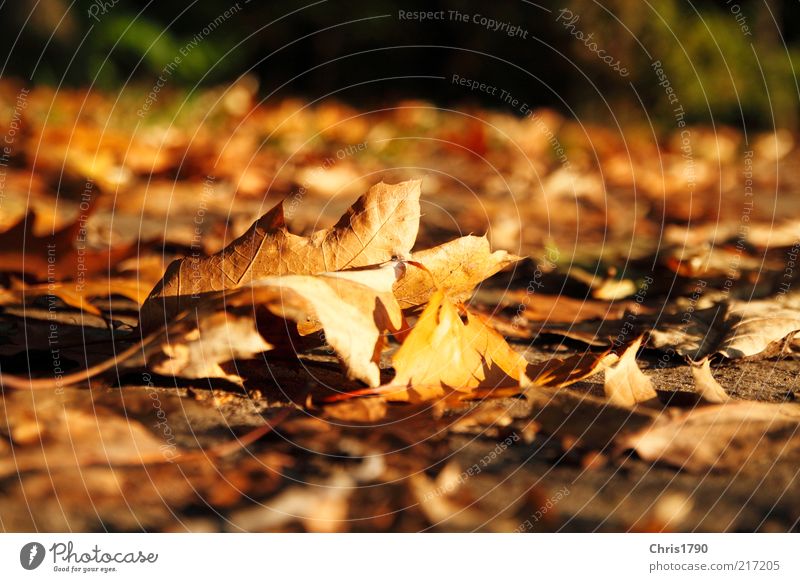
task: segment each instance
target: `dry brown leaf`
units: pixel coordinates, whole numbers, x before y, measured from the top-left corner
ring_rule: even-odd
[[[617,355],[607,352],[597,354],[586,352],[562,360],[554,358],[537,364],[529,364],[526,370],[526,374],[533,384],[538,386],[559,387],[565,387],[589,377],[616,363],[619,359]]]
[[[237,383],[242,379],[236,374],[226,372],[219,364],[238,359],[248,359],[258,354],[272,349],[273,345],[266,341],[257,329],[253,316],[247,313],[237,313],[232,310],[199,311],[196,317],[174,322],[168,329],[163,342],[151,349],[152,354],[147,358],[147,367],[157,374],[187,378],[222,378]]]
[[[623,318],[627,312],[646,313],[651,311],[632,301],[601,301],[585,298],[573,298],[566,295],[549,295],[538,293],[532,294],[525,290],[513,290],[504,292],[503,305],[523,306],[525,310],[520,310],[519,317],[529,322],[568,323],[595,320]]]
[[[397,376],[381,390],[389,400],[418,401],[440,397],[452,390],[466,393],[478,388],[519,387],[521,382],[525,382],[525,359],[511,348],[502,336],[495,331],[479,316],[471,313],[462,306],[457,306],[447,299],[443,290],[439,290],[433,296],[414,327],[392,359]]]
[[[729,304],[721,304],[715,307],[695,312],[688,324],[678,323],[658,326],[650,332],[649,346],[657,348],[673,348],[679,354],[697,360],[713,354],[720,354],[731,359],[747,357],[773,355],[773,351],[778,348],[784,339],[793,337],[800,329],[800,294],[783,295],[781,300],[734,301]]]
[[[101,311],[90,303],[90,299],[118,295],[128,298],[141,305],[147,297],[149,291],[148,284],[142,281],[117,278],[108,279],[90,279],[79,282],[28,285],[23,282],[15,283],[12,288],[0,294],[0,305],[7,305],[13,303],[28,303],[37,298],[47,295],[58,297],[68,306],[93,314],[100,315]]]
[[[642,338],[640,337],[625,349],[617,364],[606,369],[604,387],[605,394],[611,403],[619,406],[628,407],[657,398],[657,394],[649,378],[641,371],[636,362],[636,354],[641,346]]]
[[[402,308],[406,309],[427,303],[438,288],[444,289],[449,297],[457,301],[465,300],[479,283],[522,258],[502,250],[491,252],[489,242],[485,235],[480,237],[471,235],[459,238],[433,248],[413,253],[412,258],[413,262],[423,265],[426,269],[421,269],[413,264],[409,265],[404,275],[394,286],[394,292]]]
[[[343,402],[331,405],[325,407],[325,416],[336,421],[344,422],[365,423],[374,423],[386,417],[387,411],[387,404],[384,398],[378,397],[371,398],[360,398],[350,399]]]
[[[702,399],[711,403],[723,403],[731,399],[724,389],[714,378],[711,372],[709,359],[705,358],[700,362],[693,362],[691,368],[695,389]]]
[[[570,389],[533,386],[526,390],[525,395],[530,407],[530,416],[539,426],[543,432],[561,438],[571,438],[579,446],[595,449],[602,449],[621,435],[640,430],[651,423],[657,412],[647,407],[637,407],[633,409],[625,409],[610,405],[607,400],[584,392],[580,392]]]
[[[218,253],[207,257],[188,257],[172,263],[143,306],[140,319],[144,330],[164,324],[178,313],[190,307],[205,294],[237,288],[264,277],[279,275],[308,275],[380,264],[409,254],[417,235],[420,214],[419,199],[421,182],[417,179],[393,185],[379,183],[358,199],[331,229],[317,231],[308,238],[291,234],[285,226],[283,203],[279,204],[254,223],[249,230]]]
[[[0,234],[0,271],[24,273],[40,280],[74,278],[79,275],[86,277],[110,270],[117,262],[133,255],[136,249],[131,246],[117,247],[101,250],[86,248],[85,242],[82,249],[75,246],[85,227],[85,219],[78,220],[49,234],[39,235],[34,233],[33,226],[36,221],[35,212],[31,211],[15,225]]]
[[[385,332],[395,332],[403,327],[402,313],[390,291],[402,264],[394,262],[372,269],[313,276],[293,275],[270,277],[203,303],[198,313],[197,326],[188,328],[181,322],[173,326],[183,325],[183,334],[168,333],[169,342],[162,344],[160,353],[148,362],[155,372],[192,378],[201,377],[220,377],[239,382],[238,375],[227,374],[218,364],[239,358],[244,359],[277,346],[276,341],[292,341],[291,333],[299,328],[305,333],[320,332],[318,343],[330,345],[344,365],[350,377],[374,386],[380,385],[380,354],[386,340]],[[264,308],[279,318],[270,329],[256,328],[258,308]],[[291,345],[295,352],[299,346]]]
[[[99,407],[84,411],[73,407],[65,407],[63,402],[57,405],[51,404],[37,408],[37,413],[29,418],[14,415],[8,427],[0,427],[8,431],[12,439],[13,454],[0,456],[0,477],[38,470],[50,472],[59,469],[97,464],[108,465],[139,464],[157,461],[167,461],[176,454],[167,447],[165,442],[159,439],[136,420],[119,416]],[[74,447],[75,442],[80,442],[81,447]]]
[[[700,407],[687,412],[657,418],[653,424],[637,433],[622,438],[619,443],[623,449],[633,449],[646,461],[662,461],[689,471],[698,472],[714,469],[727,470],[739,470],[747,461],[760,460],[760,451],[764,451],[764,458],[773,463],[775,459],[800,443],[800,405],[751,402],[730,402],[723,404]]]

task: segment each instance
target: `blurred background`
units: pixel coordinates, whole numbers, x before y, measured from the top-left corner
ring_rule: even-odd
[[[800,4],[787,0],[660,0],[654,4],[616,0],[571,0],[561,3],[455,1],[439,0],[396,2],[387,1],[255,2],[224,0],[165,2],[122,0],[17,0],[2,7],[0,42],[5,59],[1,76],[31,79],[36,83],[115,89],[134,83],[149,89],[177,54],[186,53],[169,77],[170,90],[225,83],[249,71],[259,79],[261,96],[316,98],[329,95],[358,107],[413,97],[445,105],[472,101],[488,108],[504,108],[495,96],[469,91],[450,82],[453,73],[500,87],[534,107],[544,106],[602,123],[641,122],[674,126],[672,110],[651,64],[661,61],[690,123],[721,123],[760,128],[797,127],[798,82],[794,73],[800,39]],[[457,10],[470,16],[468,23],[449,18],[426,22],[398,19],[398,10]],[[476,15],[518,27],[516,36],[505,27],[495,31],[471,19]],[[622,76],[597,55],[601,49],[630,74]],[[571,25],[562,8],[579,17]]]

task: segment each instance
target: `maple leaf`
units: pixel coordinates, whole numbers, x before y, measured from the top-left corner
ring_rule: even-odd
[[[438,290],[432,297],[413,328],[392,359],[396,374],[391,383],[380,390],[390,401],[425,400],[442,396],[451,391],[468,392],[478,388],[494,388],[516,386],[525,381],[526,360],[508,345],[504,338],[489,326],[482,317],[471,313],[463,306],[452,303],[446,296],[444,290]]]
[[[146,330],[165,323],[178,313],[195,304],[203,295],[236,288],[265,277],[279,275],[310,275],[385,263],[393,258],[408,256],[415,241],[419,226],[420,209],[419,204],[420,180],[412,180],[393,185],[379,183],[358,199],[332,228],[315,232],[309,237],[294,235],[286,228],[282,201],[252,225],[250,229],[215,255],[204,257],[187,257],[172,263],[143,306],[140,315],[141,327]]]
[[[459,238],[430,249],[414,252],[411,258],[413,262],[394,286],[394,292],[401,306],[405,309],[425,304],[438,289],[444,289],[448,296],[455,300],[465,300],[478,284],[505,268],[521,260],[522,258],[502,250],[491,252],[488,238],[469,235]],[[422,265],[425,269],[420,269],[414,263]]]
[[[149,359],[148,364],[154,372],[191,378],[220,377],[239,382],[238,375],[225,372],[220,366],[223,362],[251,357],[258,353],[273,349],[279,342],[293,343],[292,332],[299,331],[301,336],[321,332],[318,343],[327,343],[335,351],[351,378],[360,380],[371,386],[380,385],[380,355],[386,341],[385,332],[399,332],[404,326],[402,313],[390,290],[401,266],[398,262],[360,271],[328,273],[317,275],[291,275],[267,278],[201,303],[195,326],[186,327],[184,322],[178,322],[183,332],[178,334],[173,330],[162,345],[160,352]],[[278,318],[265,329],[258,320],[258,309],[266,310]],[[297,345],[292,345],[295,351],[301,351]]]

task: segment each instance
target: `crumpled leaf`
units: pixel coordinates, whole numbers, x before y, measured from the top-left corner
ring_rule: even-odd
[[[194,305],[202,295],[237,288],[264,277],[279,275],[306,275],[350,269],[384,263],[395,257],[404,257],[409,254],[418,233],[420,212],[419,201],[421,180],[411,180],[393,185],[379,183],[358,199],[331,229],[316,231],[309,237],[294,235],[286,228],[282,202],[277,205],[252,225],[250,229],[215,255],[204,257],[187,257],[172,263],[142,308],[140,318],[142,328],[147,330],[166,323],[178,313]]]
[[[779,300],[730,301],[708,308],[695,310],[687,316],[685,312],[662,314],[639,313],[634,321],[628,318],[608,319],[599,322],[551,323],[528,329],[529,333],[544,333],[560,335],[595,346],[609,345],[620,333],[648,333],[648,347],[664,350],[673,350],[678,354],[692,360],[697,360],[717,354],[732,359],[757,357],[762,358],[774,355],[800,331],[800,294],[786,294]]]
[[[413,253],[411,260],[424,266],[423,270],[412,263],[394,287],[394,292],[402,308],[406,309],[427,303],[437,289],[443,289],[452,300],[461,301],[467,299],[477,285],[506,267],[522,259],[503,250],[491,252],[487,237],[468,235],[433,248]]]
[[[521,382],[527,382],[525,375],[526,360],[510,347],[503,337],[491,328],[480,316],[470,313],[465,307],[455,305],[447,298],[444,290],[439,290],[433,296],[417,322],[392,359],[396,374],[392,382],[381,390],[389,400],[416,401],[440,397],[450,391],[469,392],[478,388],[519,387]]]
[[[744,463],[759,460],[761,450],[767,450],[763,457],[771,464],[781,454],[800,444],[800,405],[785,403],[778,404],[755,402],[731,402],[723,404],[699,407],[687,412],[657,418],[651,425],[634,434],[625,436],[618,443],[622,448],[633,449],[646,461],[661,461],[691,472],[703,472],[711,469],[724,470],[740,470]]]
[[[700,362],[693,362],[691,368],[695,389],[702,399],[711,403],[722,403],[731,399],[722,386],[714,378],[711,372],[709,359],[706,358]]]
[[[565,387],[587,378],[601,371],[619,360],[617,355],[608,351],[598,354],[588,352],[578,354],[562,360],[555,358],[536,364],[529,364],[525,374],[530,378],[533,384],[538,386],[559,387]]]
[[[736,301],[695,312],[688,325],[684,324],[660,326],[650,332],[649,346],[657,348],[672,347],[678,354],[697,360],[717,353],[731,359],[764,355],[772,355],[772,348],[777,348],[782,341],[795,335],[800,329],[800,297],[786,295],[782,302],[772,300]]]
[[[631,407],[639,403],[649,401],[657,398],[657,394],[653,387],[650,379],[641,371],[636,362],[636,354],[641,346],[642,338],[640,337],[625,349],[617,364],[606,369],[605,373],[604,392],[609,401],[617,406]]]
[[[147,367],[157,374],[187,378],[223,378],[232,382],[241,382],[241,378],[236,374],[226,372],[220,364],[237,359],[248,359],[260,353],[271,350],[274,346],[263,338],[256,326],[253,315],[246,313],[237,313],[232,310],[199,311],[196,318],[188,318],[173,323],[168,329],[163,342],[150,349],[151,354],[147,359]]]
[[[358,271],[322,274],[317,276],[291,275],[267,278],[202,303],[198,314],[197,325],[175,338],[175,334],[168,334],[169,341],[162,345],[161,354],[149,360],[149,364],[156,372],[187,377],[221,377],[238,382],[238,376],[226,373],[219,364],[239,358],[247,358],[276,346],[276,338],[281,339],[300,328],[302,334],[321,332],[319,344],[326,343],[334,350],[346,369],[349,377],[360,380],[373,387],[380,384],[380,354],[385,344],[385,331],[396,332],[403,328],[402,313],[390,290],[401,269],[401,264],[393,262],[380,267]],[[258,326],[260,334],[255,334],[258,309],[265,309],[279,318],[268,330]]]

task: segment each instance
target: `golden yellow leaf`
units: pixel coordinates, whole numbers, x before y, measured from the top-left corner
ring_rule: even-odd
[[[413,264],[409,264],[405,274],[394,286],[394,292],[402,308],[405,309],[425,304],[439,288],[444,289],[448,296],[456,300],[465,300],[479,283],[522,258],[502,250],[491,252],[488,240],[485,236],[474,236],[470,235],[459,238],[433,248],[413,253],[412,258],[413,262],[423,265],[426,269],[421,269]]]
[[[495,331],[479,316],[471,313],[462,306],[457,306],[450,301],[442,289],[434,293],[418,321],[394,356],[393,361],[396,375],[392,382],[381,390],[391,401],[417,401],[440,397],[450,391],[469,392],[478,388],[493,388],[517,386],[525,379],[526,360],[511,348],[502,336]]]

